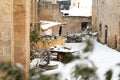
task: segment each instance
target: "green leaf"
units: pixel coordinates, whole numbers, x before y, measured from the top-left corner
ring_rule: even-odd
[[[106,75],[106,80],[111,80],[113,72],[111,71],[113,70],[110,70],[106,72],[105,77]]]

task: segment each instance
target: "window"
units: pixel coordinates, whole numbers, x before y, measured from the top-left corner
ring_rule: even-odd
[[[87,28],[88,22],[82,22],[81,27],[82,32],[83,31]]]

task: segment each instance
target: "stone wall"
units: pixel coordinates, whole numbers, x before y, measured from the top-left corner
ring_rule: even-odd
[[[80,33],[81,31],[82,26],[81,28],[81,26],[82,22],[86,22],[91,23],[91,17],[87,17],[73,16],[63,16],[63,21],[67,23],[63,28],[63,35],[68,34],[66,33],[70,34],[75,33]]]
[[[93,31],[97,31],[97,20],[98,18],[97,17],[99,13],[98,12],[99,8],[98,10],[98,0],[91,0],[93,1],[92,10],[92,29]]]
[[[13,14],[14,18],[13,16],[14,28],[14,62],[16,63],[20,63],[24,66],[25,72],[29,73],[27,72],[29,71],[30,57],[30,45],[29,36],[30,32],[29,34],[30,30],[30,0],[12,0],[14,1],[13,4]]]
[[[59,5],[55,4],[50,3],[52,2],[39,2],[38,7],[38,15],[39,19],[43,20],[47,20],[50,21],[48,20],[53,21],[60,21],[62,17],[61,18],[62,14],[60,14],[60,10]]]
[[[13,58],[13,54],[14,56],[13,52],[14,48],[13,50],[13,42],[14,44],[13,39],[13,14],[12,16],[13,8],[13,3],[12,5],[13,0],[0,0],[0,61],[14,61]]]
[[[27,74],[29,70],[30,58],[30,47],[29,42],[31,41],[29,41],[30,20],[30,0],[0,0],[0,61],[8,61],[14,63],[21,63],[23,66],[26,74]]]
[[[93,0],[93,16],[92,21],[94,22],[92,22],[94,29],[96,29],[99,33],[99,41],[103,43],[105,43],[105,26],[109,27],[108,28],[107,37],[107,42],[108,46],[109,46],[113,48],[118,48],[120,45],[120,24],[119,26],[120,18],[120,12],[119,14],[120,10],[119,5],[119,0],[111,1],[113,0]]]

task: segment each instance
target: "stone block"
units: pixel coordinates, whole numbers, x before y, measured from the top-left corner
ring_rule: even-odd
[[[9,29],[13,27],[12,23],[14,22],[9,23],[3,22],[4,21],[0,22],[0,27],[2,27],[1,30],[3,28],[4,29],[3,27],[7,28],[6,29],[7,30],[11,30]]]
[[[25,52],[23,53],[17,53],[15,57],[14,56],[15,60],[16,63],[21,63],[24,67],[25,69],[26,65],[25,67],[26,61],[26,59]]]
[[[18,0],[14,1],[14,4],[17,5],[25,5],[25,0]]]
[[[12,12],[11,11],[11,5],[10,4],[6,4],[4,3],[2,7],[2,12],[6,14],[10,13],[9,14]]]
[[[11,15],[7,14],[3,13],[5,14],[0,14],[0,21],[2,24],[6,23],[4,24],[12,23],[12,19]],[[9,26],[10,26],[10,25],[9,24]]]
[[[11,4],[11,0],[3,0],[4,2],[4,4],[10,5]]]
[[[11,47],[5,47],[4,50],[4,56],[8,56],[9,55],[10,57],[11,53]]]
[[[10,14],[4,14],[3,17],[3,22],[8,23],[12,23],[12,18]]]
[[[2,36],[2,32],[0,32],[0,39],[1,41],[3,34]]]
[[[25,40],[21,39],[22,40],[19,39],[17,40],[15,40],[15,44],[17,44],[13,47],[25,47]]]
[[[25,17],[23,17],[19,15],[15,17],[14,16],[14,21],[15,21],[14,25],[19,27],[20,26],[25,26],[22,24],[25,24]]]
[[[12,35],[10,31],[4,31],[4,35],[3,38],[9,40],[7,39],[11,39],[11,35]]]
[[[0,32],[11,32],[10,29],[11,31],[10,26],[11,25],[8,26],[3,23],[4,24],[1,24],[0,28]]]
[[[15,47],[15,51],[14,49],[15,53],[22,53],[26,52],[26,48],[24,46],[22,47]]]
[[[3,49],[4,48],[0,47],[0,56],[3,55]]]
[[[11,40],[5,40],[3,41],[4,47],[10,47],[11,45]]]
[[[17,25],[14,27],[14,31],[17,32],[24,32],[21,34],[25,35],[24,34],[26,30],[25,26],[24,28],[25,24],[20,24],[22,25]]]
[[[9,61],[10,63],[11,59],[11,56],[0,56],[0,61]]]
[[[2,13],[0,13],[0,22],[2,22]],[[2,12],[1,10],[0,12]]]
[[[15,39],[19,40],[20,39],[25,39],[26,35],[25,37],[25,32],[22,31],[22,32],[17,33],[19,32],[14,32]]]
[[[6,40],[2,39],[0,41],[0,47],[9,47],[11,45],[11,41],[10,40]]]
[[[25,16],[25,6],[23,5],[15,5],[14,8],[14,15],[19,16],[19,15],[24,16]]]
[[[3,39],[1,39],[0,42],[0,47],[3,47],[4,43]]]

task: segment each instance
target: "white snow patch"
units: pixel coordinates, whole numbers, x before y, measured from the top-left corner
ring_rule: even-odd
[[[91,52],[88,59],[92,61],[93,61],[93,62],[97,68],[97,72],[96,72],[99,78],[99,80],[105,80],[105,76],[104,75],[106,72],[107,71],[110,69],[112,69],[114,74],[113,75],[112,80],[118,80],[118,76],[120,73],[120,68],[119,66],[115,66],[119,63],[120,63],[120,52],[117,51],[110,48],[106,45],[104,45],[96,41],[95,41],[94,45],[94,49],[93,52]],[[70,74],[73,70],[75,68],[73,68],[76,64],[80,64],[81,62],[81,60],[77,60],[72,62],[68,64],[66,64],[64,65],[63,63],[54,61],[58,64],[58,68],[53,70],[50,70],[43,73],[46,74],[52,74],[60,72],[62,77],[60,77],[60,80],[69,79],[67,80],[72,80]],[[78,43],[79,44],[73,43],[69,43],[71,44],[67,44],[66,46],[71,47],[75,49],[79,49],[81,50],[82,46],[81,47],[81,42],[80,44]],[[81,51],[77,53],[80,54],[81,54],[81,52]]]

